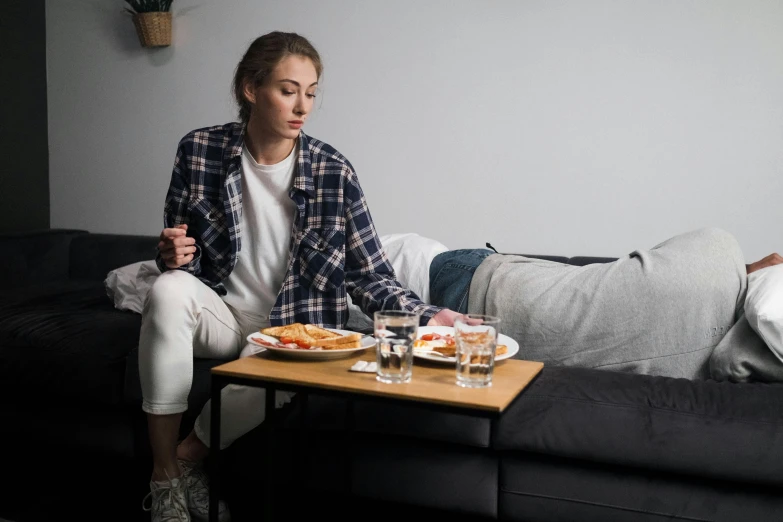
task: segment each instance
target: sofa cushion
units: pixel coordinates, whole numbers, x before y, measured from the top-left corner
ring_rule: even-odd
[[[498,458],[490,452],[476,448],[421,441],[389,435],[356,434],[352,441],[350,454],[352,475],[351,487],[353,492],[361,497],[392,501],[404,499],[405,504],[447,510],[452,514],[484,517],[488,520],[497,518],[498,476]]]
[[[143,422],[141,410],[111,406],[75,403],[64,404],[50,398],[43,398],[32,407],[26,403],[14,404],[6,398],[0,404],[0,417],[12,427],[7,431],[0,428],[0,442],[6,447],[20,448],[35,447],[48,447],[53,438],[57,439],[56,446],[67,452],[84,452],[114,457],[133,458],[139,450],[138,440],[146,442],[146,426]]]
[[[389,435],[399,438],[415,439],[485,448],[490,446],[490,419],[465,414],[440,411],[423,405],[411,404],[380,403],[372,400],[352,399],[353,411],[352,421],[348,419],[348,399],[321,395],[315,392],[308,394],[306,410],[306,422],[308,429],[320,431],[342,431],[347,430],[368,434]]]
[[[140,315],[116,310],[107,296],[101,281],[66,281],[49,284],[39,284],[15,291],[4,291],[0,298],[0,394],[5,401],[74,401],[111,405],[122,403],[125,373],[126,357],[137,344],[141,319]]]
[[[539,376],[498,421],[492,444],[499,451],[516,450],[714,478],[778,485],[783,483],[783,384],[741,384],[725,382],[700,381],[577,368],[545,367]]]
[[[500,467],[499,520],[525,522],[547,520],[621,522],[645,522],[702,521],[725,522],[750,521],[779,521],[783,510],[783,500],[777,487],[707,479],[641,469],[635,469],[577,460],[520,453],[502,458]]]
[[[467,414],[440,411],[429,407],[412,404],[380,404],[370,401],[356,400],[354,410],[354,430],[361,432],[382,434],[478,447],[483,448],[490,447],[490,419]]]

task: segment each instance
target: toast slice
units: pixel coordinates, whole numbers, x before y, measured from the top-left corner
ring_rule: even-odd
[[[339,334],[331,331],[311,324],[307,324],[303,326],[305,330],[308,335],[315,339],[337,339],[343,337]]]
[[[352,341],[339,344],[325,345],[327,346],[321,345],[314,345],[319,347],[324,350],[338,350],[356,348],[361,348],[361,340]]]
[[[301,335],[305,332],[303,323],[293,323],[288,325],[272,327],[261,329],[260,333],[278,338],[283,337],[294,337],[297,335]]]
[[[450,346],[446,346],[433,348],[433,350],[438,352],[446,356],[452,357],[456,356],[456,348],[455,344]],[[506,345],[501,345],[496,345],[496,350],[495,355],[501,355],[506,353],[508,349]]]
[[[336,337],[325,339],[318,339],[315,345],[327,349],[335,349],[358,348],[361,344],[362,334],[358,333],[346,335],[340,335]]]
[[[298,323],[294,323],[284,326],[264,328],[260,333],[278,338],[290,338],[295,342],[300,341],[312,347],[319,347],[323,349],[338,349],[357,348],[361,347],[361,342],[362,335],[357,333],[345,336],[314,325]]]
[[[294,342],[301,341],[311,346],[316,340],[308,334],[305,328],[305,325],[301,323],[291,323],[293,324],[283,326],[266,328],[261,330],[261,334],[269,335],[280,340],[289,339]]]
[[[261,330],[262,334],[278,337],[291,337],[302,336],[314,339],[327,339],[341,337],[336,333],[314,325],[298,323],[293,323],[288,325],[266,328]]]

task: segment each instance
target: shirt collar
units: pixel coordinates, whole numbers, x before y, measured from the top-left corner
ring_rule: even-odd
[[[298,167],[296,175],[293,182],[293,188],[303,191],[313,198],[316,194],[311,167],[311,160],[309,144],[309,138],[304,132],[300,131],[299,138]]]
[[[303,191],[313,198],[316,194],[311,167],[311,158],[309,144],[309,138],[304,132],[300,131],[298,139],[298,155],[297,162],[298,166],[293,183],[293,188]],[[231,163],[241,164],[241,156],[244,144],[244,137],[246,130],[246,124],[236,123],[231,130],[225,150],[224,157]]]
[[[241,161],[241,157],[246,129],[246,124],[235,122],[231,127],[227,139],[228,140],[224,151],[224,158],[230,162],[235,161]]]

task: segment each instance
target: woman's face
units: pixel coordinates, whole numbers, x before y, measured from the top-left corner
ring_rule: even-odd
[[[281,60],[261,86],[254,88],[249,83],[245,88],[245,95],[252,106],[250,118],[252,126],[262,137],[271,138],[296,139],[313,106],[318,79],[316,70],[309,58],[292,55]]]

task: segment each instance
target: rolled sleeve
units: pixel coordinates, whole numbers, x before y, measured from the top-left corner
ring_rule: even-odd
[[[178,147],[169,187],[167,193],[164,206],[164,228],[173,228],[182,224],[188,224],[189,220],[188,203],[190,197],[189,180],[189,171],[187,163],[187,137],[181,140]],[[197,276],[201,273],[201,246],[196,242],[196,251],[190,262],[177,268]],[[161,272],[171,270],[164,262],[159,251],[156,257],[156,263]],[[192,237],[192,231],[188,230],[187,236]]]
[[[346,231],[346,268],[345,277],[347,290],[364,313],[371,317],[376,310],[405,310],[421,314],[421,325],[425,325],[443,308],[426,304],[412,291],[403,287],[397,279],[393,268],[382,246],[374,226],[364,194],[356,178],[355,173],[351,173],[345,190],[347,214]]]

